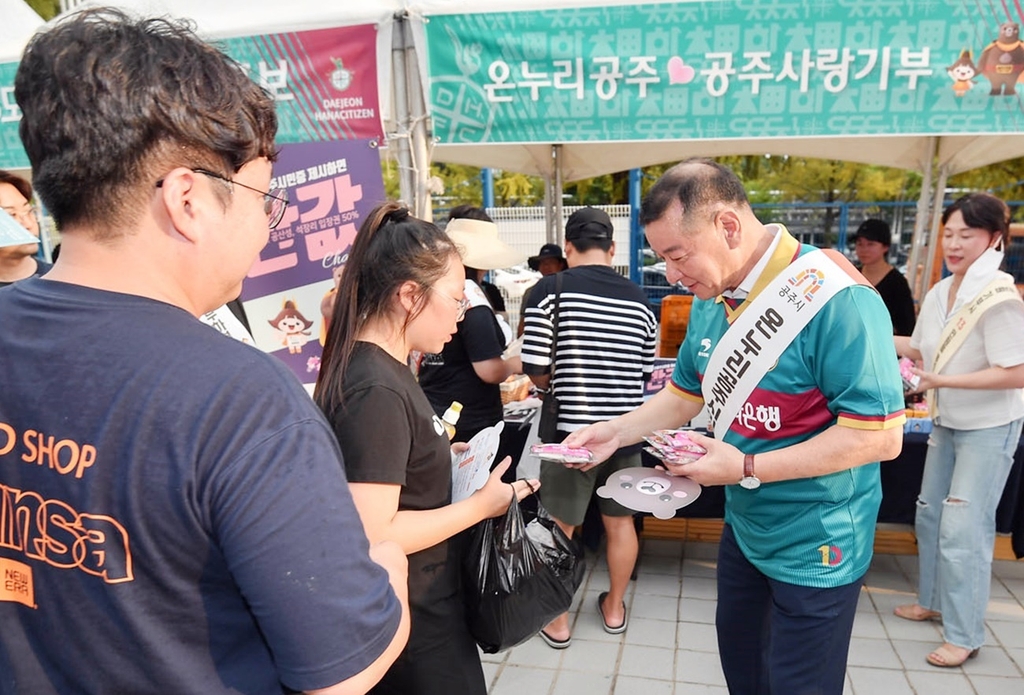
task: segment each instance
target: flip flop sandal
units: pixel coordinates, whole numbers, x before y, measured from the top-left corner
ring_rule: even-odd
[[[550,636],[543,630],[540,630],[539,635],[544,642],[551,648],[559,650],[569,647],[572,641],[571,636],[563,640],[558,640]]]
[[[608,592],[603,592],[598,596],[597,608],[602,620],[603,628],[606,633],[613,634],[620,634],[627,629],[628,620],[625,614],[625,604],[623,603],[624,616],[622,624],[617,626],[611,626],[607,621],[603,609],[603,604],[605,599],[608,595]]]
[[[976,648],[970,651],[962,658],[958,660],[952,656],[949,645],[943,644],[928,655],[926,659],[928,663],[934,666],[942,668],[954,668],[960,666],[969,659],[974,659],[978,654],[981,648]]]

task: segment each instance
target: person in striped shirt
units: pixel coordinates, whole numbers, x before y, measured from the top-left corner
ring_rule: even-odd
[[[538,387],[546,389],[559,400],[558,439],[588,425],[624,414],[643,404],[644,384],[652,372],[656,341],[656,319],[642,289],[612,268],[614,249],[612,222],[605,212],[588,206],[572,214],[566,224],[566,254],[568,270],[540,279],[526,301],[522,368]],[[582,523],[593,492],[615,471],[641,465],[639,444],[622,448],[600,465],[583,471],[577,466],[543,461],[541,465],[542,503],[569,537]],[[636,560],[638,543],[631,510],[609,499],[597,498],[606,535],[610,590],[600,595],[597,606],[605,631],[616,635],[626,629],[627,619],[623,598]],[[569,646],[571,639],[567,615],[559,616],[539,634],[549,646],[558,649]]]

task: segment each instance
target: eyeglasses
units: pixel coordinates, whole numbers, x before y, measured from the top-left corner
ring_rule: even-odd
[[[276,228],[283,218],[288,203],[287,190],[280,188],[275,188],[268,192],[263,191],[206,169],[194,168],[191,171],[254,191],[261,194],[264,200],[264,211],[267,216],[270,230]],[[156,182],[156,187],[162,187],[165,179],[161,179]]]
[[[458,321],[462,319],[471,305],[469,300],[465,298],[461,299],[457,299],[441,292],[433,287],[428,288],[439,295],[447,299],[456,303],[458,308],[458,312],[455,320]]]
[[[33,205],[26,204],[19,207],[3,207],[2,209],[13,218],[20,221],[31,219],[33,219],[37,208]]]

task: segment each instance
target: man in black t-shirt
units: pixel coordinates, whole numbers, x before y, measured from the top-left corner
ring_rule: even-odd
[[[197,318],[239,295],[242,280],[288,204],[281,191],[269,191],[276,125],[273,100],[228,58],[170,19],[133,19],[109,9],[79,13],[32,37],[15,76],[15,97],[24,114],[20,132],[33,169],[35,186],[63,235],[63,254],[50,273],[0,290],[0,609],[0,695],[76,693],[363,693],[375,684],[399,654],[408,636],[406,559],[397,543],[369,546],[343,473],[339,444],[321,413],[281,362],[201,324]]]

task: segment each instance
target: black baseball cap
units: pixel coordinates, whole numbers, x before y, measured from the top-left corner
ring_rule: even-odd
[[[566,241],[582,239],[612,240],[614,229],[610,218],[607,213],[602,210],[591,207],[584,207],[571,215],[567,221],[565,235]]]

